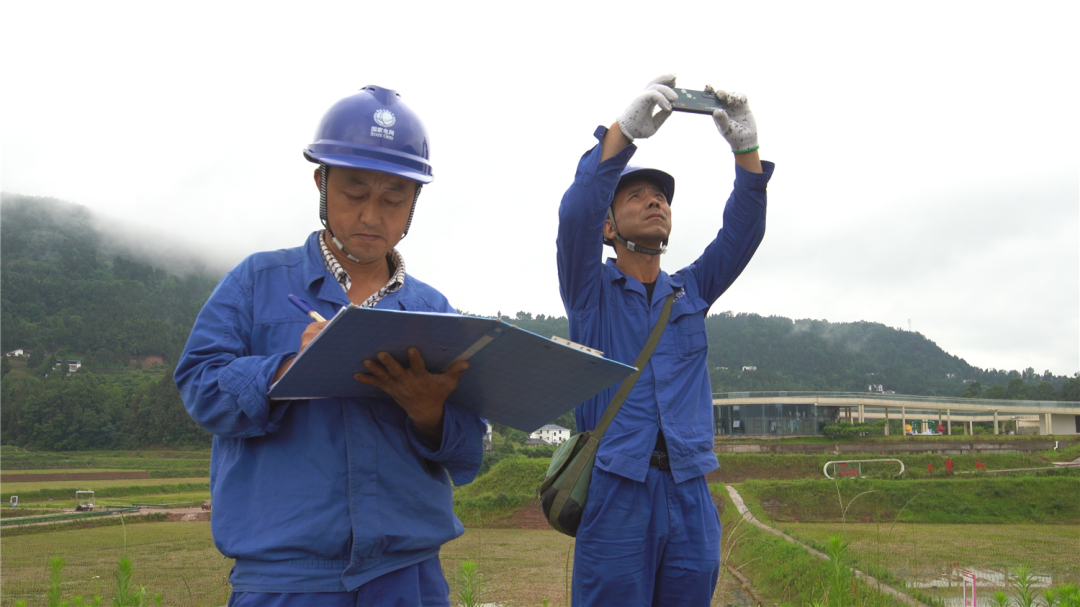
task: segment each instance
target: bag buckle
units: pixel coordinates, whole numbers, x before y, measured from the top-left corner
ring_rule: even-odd
[[[660,470],[670,470],[669,458],[667,452],[653,452],[650,457],[650,461],[649,463],[650,467],[654,467]]]

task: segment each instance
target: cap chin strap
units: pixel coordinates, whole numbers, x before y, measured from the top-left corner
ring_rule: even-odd
[[[347,258],[355,262],[360,262],[360,260],[350,254],[332,232],[328,222],[327,207],[327,197],[328,167],[324,164],[319,164],[320,178],[320,198],[319,203],[320,221],[331,237],[332,241]],[[408,234],[415,211],[416,206],[423,184],[417,183],[414,198],[410,212],[402,237],[403,238]]]
[[[608,207],[607,216],[614,229],[615,233],[615,241],[621,244],[631,251],[637,252],[650,255],[660,255],[666,253],[667,249],[667,239],[663,240],[660,249],[655,249],[644,247],[626,239],[620,234],[616,224],[612,208]]]

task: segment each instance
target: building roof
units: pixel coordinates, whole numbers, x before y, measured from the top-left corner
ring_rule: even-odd
[[[536,431],[538,432],[544,430],[562,430],[569,431],[569,429],[557,425],[551,424],[547,424]]]

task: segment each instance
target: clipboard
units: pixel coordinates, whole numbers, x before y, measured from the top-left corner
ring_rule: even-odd
[[[384,351],[408,367],[407,347],[417,347],[430,373],[441,373],[459,359],[471,363],[446,401],[475,415],[530,433],[632,374],[635,368],[588,351],[531,333],[501,320],[460,315],[363,308],[353,305],[343,308],[302,351],[285,374],[269,390],[271,400],[300,400],[326,398],[388,398],[385,392],[354,380],[353,373],[367,371],[362,362]]]

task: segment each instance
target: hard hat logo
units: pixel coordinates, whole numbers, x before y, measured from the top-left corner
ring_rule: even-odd
[[[325,114],[319,124],[312,142],[304,150],[304,156],[309,161],[331,167],[357,168],[391,174],[424,184],[432,182],[432,169],[429,159],[429,145],[426,130],[419,118],[402,100],[396,92],[376,86],[367,86],[356,93],[338,101]]]
[[[384,109],[380,109],[375,112],[373,117],[375,122],[380,126],[388,128],[393,126],[397,120],[394,115],[390,110]]]
[[[417,186],[403,236],[408,232],[422,185],[432,182],[432,169],[429,159],[429,145],[426,130],[419,118],[401,99],[395,91],[370,85],[334,104],[321,119],[312,143],[304,148],[303,153],[307,160],[320,165],[321,182],[319,211],[322,223],[329,229],[326,206],[326,184],[328,180],[328,166],[375,171],[415,181]]]

